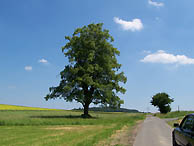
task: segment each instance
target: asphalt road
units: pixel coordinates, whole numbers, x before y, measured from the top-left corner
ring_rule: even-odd
[[[142,124],[140,129],[139,130],[137,135],[133,146],[172,146],[172,138],[171,134],[173,129],[168,125],[167,125],[165,121],[156,117],[150,116],[148,116]]]

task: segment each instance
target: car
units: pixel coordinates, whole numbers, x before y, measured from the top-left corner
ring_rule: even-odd
[[[182,121],[181,120],[180,126],[178,123],[174,123],[174,125],[175,129],[173,130],[172,135],[173,146],[194,146],[194,113],[192,114],[186,115]]]

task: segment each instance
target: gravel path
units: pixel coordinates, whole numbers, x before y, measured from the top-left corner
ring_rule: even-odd
[[[148,116],[142,124],[137,135],[133,146],[172,146],[172,131],[173,129],[163,120],[159,118],[151,116]]]

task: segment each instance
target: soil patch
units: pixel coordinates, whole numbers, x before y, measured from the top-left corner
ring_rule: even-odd
[[[125,126],[120,130],[118,130],[107,140],[101,141],[95,146],[133,146],[134,141],[138,131],[141,126],[142,121],[138,121],[133,127]]]

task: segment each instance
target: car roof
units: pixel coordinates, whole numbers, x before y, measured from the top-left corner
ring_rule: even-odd
[[[194,113],[189,114],[188,113],[188,117],[189,115],[194,116]]]

